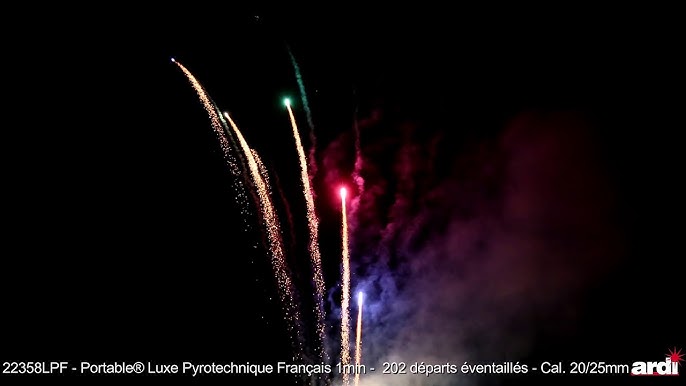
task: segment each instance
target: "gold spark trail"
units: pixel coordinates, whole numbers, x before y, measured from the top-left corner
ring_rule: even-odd
[[[357,320],[356,333],[355,364],[358,365],[355,369],[359,369],[361,364],[361,360],[362,324],[362,314],[363,296],[361,292],[358,296],[358,313]],[[356,371],[354,379],[354,385],[357,386],[359,385],[360,371]]]
[[[349,365],[350,359],[350,344],[349,340],[350,334],[349,330],[350,326],[349,305],[350,301],[350,267],[349,258],[348,235],[348,229],[346,207],[346,191],[343,187],[341,190],[342,212],[342,283],[341,328],[341,365]],[[343,371],[343,386],[349,385],[349,374]]]
[[[173,58],[172,62],[180,68],[191,84],[192,87],[196,92],[211,121],[211,125],[219,141],[223,156],[229,167],[231,174],[236,177],[243,176],[244,181],[237,179],[233,182],[236,189],[236,200],[239,204],[246,230],[251,228],[248,218],[250,214],[250,210],[247,202],[247,198],[245,186],[250,184],[245,174],[245,162],[241,157],[238,161],[231,150],[236,150],[235,141],[226,128],[216,106],[201,84],[187,68]],[[255,195],[251,190],[251,195]]]
[[[228,120],[240,145],[245,157],[259,198],[263,220],[267,235],[273,267],[277,281],[279,295],[288,321],[287,325],[295,341],[297,348],[296,353],[298,357],[303,353],[302,341],[296,329],[299,319],[298,311],[293,300],[293,284],[285,263],[279,222],[275,212],[270,192],[266,173],[261,173],[261,169],[266,172],[260,160],[255,157],[257,153],[250,148],[239,129],[228,113],[223,114]]]
[[[217,136],[224,156],[228,163],[234,176],[238,173],[238,166],[231,152],[231,147],[226,133],[224,133],[220,120],[220,118],[209,97],[200,83],[188,69],[179,62],[175,60],[172,60],[183,72],[190,82],[193,88],[196,92],[204,108],[208,114],[211,122],[211,125]]]
[[[318,219],[315,210],[313,194],[310,185],[307,162],[295,119],[290,103],[286,103],[292,127],[300,164],[301,172],[301,179],[303,186],[303,191],[306,202],[309,233],[309,242],[308,249],[310,253],[316,293],[315,312],[317,319],[317,328],[318,336],[322,350],[322,359],[328,359],[324,347],[325,335],[324,297],[325,287],[322,273],[321,260],[318,237]]]

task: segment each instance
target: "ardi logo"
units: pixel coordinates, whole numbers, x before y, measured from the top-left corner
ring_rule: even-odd
[[[637,361],[632,364],[631,375],[634,376],[678,376],[680,363],[684,360],[681,349],[677,350],[676,347],[670,350],[669,350],[664,361],[646,362]]]

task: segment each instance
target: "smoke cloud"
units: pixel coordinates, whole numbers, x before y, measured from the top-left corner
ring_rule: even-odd
[[[388,385],[422,385],[491,384],[487,377],[459,375],[397,376],[381,374],[384,362],[444,364],[487,363],[519,360],[530,351],[534,334],[539,328],[560,335],[573,328],[581,292],[605,273],[621,253],[621,242],[613,217],[613,194],[598,157],[591,125],[578,114],[530,112],[515,117],[493,137],[468,140],[461,144],[451,143],[450,136],[416,123],[388,124],[378,117],[360,126],[365,190],[359,198],[352,234],[353,294],[364,291],[363,364],[376,370],[360,377],[363,386]],[[324,155],[328,181],[338,181],[354,161],[348,149],[353,142],[352,133],[345,133],[327,148]]]

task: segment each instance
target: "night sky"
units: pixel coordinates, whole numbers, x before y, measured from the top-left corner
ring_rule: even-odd
[[[660,361],[670,347],[686,348],[680,311],[685,287],[680,267],[683,213],[682,156],[684,65],[679,53],[683,32],[670,10],[490,9],[370,9],[351,6],[325,11],[300,7],[221,14],[219,9],[93,10],[80,18],[65,8],[18,14],[23,29],[2,28],[5,82],[2,114],[3,192],[2,336],[0,360],[263,362],[289,361],[292,353],[255,207],[236,198],[237,179],[230,173],[207,114],[182,72],[170,60],[173,56],[194,74],[222,111],[228,110],[269,170],[287,258],[304,312],[303,327],[313,335],[311,273],[307,251],[307,230],[297,155],[283,98],[290,96],[306,150],[313,145],[288,49],[299,65],[313,116],[318,171],[313,179],[327,298],[326,306],[332,355],[339,356],[341,219],[338,187],[350,189],[352,289],[365,291],[363,359],[378,368],[383,361],[446,363],[573,361]],[[517,385],[534,383],[672,384],[675,379],[629,379],[628,375],[548,377],[537,375],[423,377],[373,375],[363,376],[361,385]],[[360,132],[362,192],[357,189],[354,177],[356,126]],[[210,379],[256,385],[263,379],[232,377]],[[287,377],[266,377],[269,384],[305,384]]]

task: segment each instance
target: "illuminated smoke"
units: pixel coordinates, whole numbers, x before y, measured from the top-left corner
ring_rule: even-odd
[[[351,216],[354,222],[356,212],[357,212],[359,200],[363,196],[364,190],[364,180],[361,174],[363,163],[361,144],[361,135],[358,120],[358,106],[356,105],[354,112],[353,122],[354,136],[355,160],[352,175],[353,180],[357,187],[357,194],[352,203],[351,208]]]

